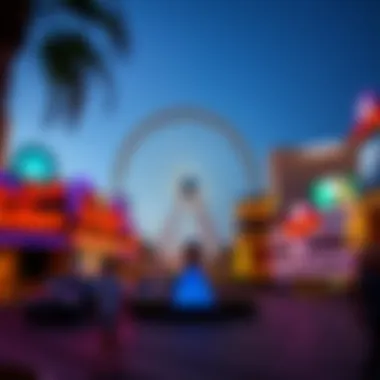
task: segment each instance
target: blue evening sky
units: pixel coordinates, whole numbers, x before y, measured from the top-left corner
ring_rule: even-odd
[[[380,1],[369,0],[125,0],[125,9],[133,35],[133,50],[129,60],[109,54],[109,63],[117,84],[118,100],[113,110],[108,112],[103,108],[105,94],[97,82],[90,88],[91,94],[83,119],[77,130],[67,130],[62,123],[46,130],[41,124],[43,109],[47,97],[32,45],[22,54],[16,65],[10,105],[12,120],[11,145],[13,149],[29,141],[43,142],[54,149],[61,163],[62,175],[66,177],[87,175],[101,191],[110,192],[111,169],[121,141],[143,118],[162,107],[184,104],[199,105],[215,111],[233,123],[252,149],[257,163],[264,169],[257,173],[257,186],[267,186],[267,161],[270,151],[281,145],[297,145],[309,142],[343,138],[347,133],[352,117],[352,104],[358,93],[364,89],[377,87],[380,82]],[[230,236],[233,206],[237,199],[248,190],[244,172],[236,155],[224,138],[197,125],[184,124],[152,135],[135,155],[125,179],[125,190],[130,198],[138,225],[147,236],[155,236],[164,222],[172,202],[175,181],[180,175],[195,174],[200,178],[210,211],[221,236]],[[42,19],[40,28],[49,29],[52,25]]]

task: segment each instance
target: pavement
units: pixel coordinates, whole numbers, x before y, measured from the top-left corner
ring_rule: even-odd
[[[258,315],[250,321],[211,326],[171,326],[147,325],[126,317],[121,328],[123,346],[121,360],[127,379],[134,380],[319,380],[358,380],[366,349],[366,334],[355,315],[349,301],[343,297],[320,297],[288,296],[265,292],[253,297],[259,308]],[[40,374],[42,380],[91,380],[101,370],[102,362],[98,352],[98,337],[96,327],[89,327],[74,331],[62,331],[34,330],[26,326],[19,310],[0,310],[0,362],[33,368]],[[113,380],[110,375],[106,376],[106,380]]]

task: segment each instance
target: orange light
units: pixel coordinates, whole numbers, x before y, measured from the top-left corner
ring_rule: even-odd
[[[0,228],[19,230],[45,230],[49,231],[63,229],[65,222],[65,216],[60,212],[46,212],[38,210],[36,206],[39,201],[57,197],[58,196],[64,196],[64,190],[61,184],[57,183],[47,185],[37,185],[27,184],[17,189],[11,189],[4,187],[0,187],[0,206],[1,210],[0,217]]]
[[[282,226],[282,230],[285,235],[290,238],[305,238],[317,231],[321,224],[321,219],[317,213],[308,213],[304,218],[296,219],[291,218],[285,221]]]
[[[79,212],[78,219],[78,223],[81,228],[91,230],[97,230],[101,233],[109,234],[113,234],[117,235],[122,230],[123,224],[123,219],[120,214],[111,207],[104,202],[100,203],[93,197],[89,197],[83,204]]]
[[[65,221],[64,217],[60,214],[46,214],[30,211],[32,210],[22,210],[10,213],[2,213],[0,219],[0,228],[13,229],[18,230],[16,229],[31,230],[45,230],[49,231],[54,230],[59,230],[63,228]]]

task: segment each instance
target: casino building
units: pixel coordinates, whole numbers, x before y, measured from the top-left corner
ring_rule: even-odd
[[[367,93],[359,97],[353,127],[348,130],[347,136],[339,143],[276,149],[270,159],[271,183],[266,195],[242,200],[236,207],[237,228],[232,269],[236,279],[273,281],[285,279],[294,281],[315,281],[335,287],[346,287],[354,278],[356,260],[355,256],[363,252],[363,246],[379,240],[380,234],[380,97],[372,93]]]
[[[301,202],[317,203],[320,208],[328,208],[341,200],[346,194],[347,198],[353,198],[353,191],[350,187],[351,178],[355,169],[355,153],[349,149],[347,144],[341,144],[334,144],[278,149],[274,151],[270,159],[270,167],[271,181],[269,190],[267,194],[241,201],[238,206],[236,214],[239,227],[235,244],[236,250],[234,268],[237,277],[254,278],[259,281],[265,281],[273,277],[273,265],[277,258],[277,253],[273,249],[272,233],[274,226],[286,217],[293,206]],[[328,228],[329,233],[334,236],[327,237],[325,233],[317,239],[329,245],[328,249],[339,249],[337,245],[344,244],[344,239],[337,238],[338,233]],[[278,252],[282,257],[287,250],[283,246]],[[339,187],[342,191],[335,191],[330,189]]]

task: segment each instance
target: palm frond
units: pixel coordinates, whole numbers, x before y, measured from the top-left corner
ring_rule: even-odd
[[[101,5],[98,0],[61,0],[61,5],[65,8],[72,14],[95,23],[99,25],[109,36],[113,42],[114,46],[121,51],[128,51],[130,46],[129,33],[125,25],[123,18],[120,13],[114,12]]]
[[[63,32],[47,36],[42,44],[40,53],[41,63],[53,96],[49,97],[50,104],[47,110],[47,122],[58,116],[59,110],[62,110],[63,115],[67,115],[72,123],[78,120],[85,104],[88,84],[89,74],[95,73],[101,76],[105,80],[107,87],[112,88],[112,82],[102,59],[102,55],[94,48],[90,41],[78,32]],[[54,96],[55,93],[60,96]]]
[[[67,120],[69,126],[73,127],[80,119],[86,99],[87,92],[86,79],[78,75],[71,77],[70,84],[59,86],[51,86],[51,94],[49,98],[44,120],[46,126],[50,125],[52,121],[60,117],[61,118]]]

